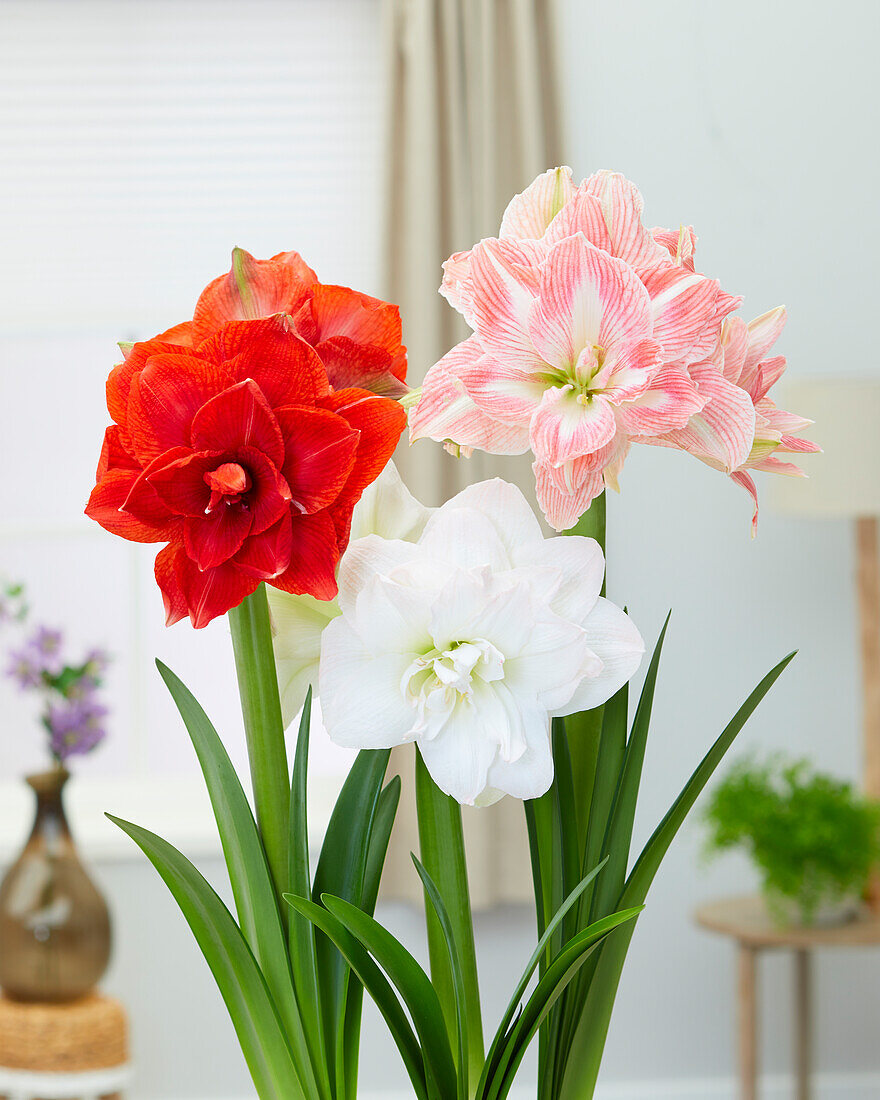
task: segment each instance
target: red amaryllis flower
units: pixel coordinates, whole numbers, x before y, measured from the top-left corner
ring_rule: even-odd
[[[87,514],[110,531],[135,542],[167,542],[156,558],[156,579],[163,593],[169,625],[188,615],[196,628],[237,605],[263,581],[285,591],[328,600],[336,594],[335,567],[348,541],[352,509],[364,489],[384,468],[405,425],[406,415],[397,401],[354,387],[332,389],[319,353],[293,331],[290,318],[280,313],[265,319],[226,322],[196,347],[170,342],[169,335],[134,345],[108,378],[107,401],[113,423],[107,430]]]
[[[257,260],[243,249],[235,248],[229,273],[213,280],[202,293],[195,308],[193,320],[176,326],[158,337],[181,345],[198,346],[228,321],[267,317],[283,311],[291,317],[293,330],[317,350],[334,389],[355,386],[396,398],[406,393],[406,350],[402,343],[399,307],[342,286],[320,284],[315,273],[296,252],[281,253],[268,260]]]

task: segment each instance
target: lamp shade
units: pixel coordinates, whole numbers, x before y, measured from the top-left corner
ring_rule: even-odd
[[[809,478],[774,478],[770,504],[780,511],[814,517],[880,516],[880,379],[838,379],[814,378],[790,383],[786,388],[783,405],[816,422],[807,434],[823,448],[823,453],[793,456]]]

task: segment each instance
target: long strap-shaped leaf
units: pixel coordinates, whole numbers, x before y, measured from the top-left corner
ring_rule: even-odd
[[[602,918],[572,938],[552,961],[525,1006],[522,1014],[506,1041],[496,1070],[488,1084],[485,1100],[501,1100],[508,1095],[516,1072],[534,1035],[560,995],[589,956],[609,933],[623,923],[631,920],[640,912],[641,906]]]
[[[396,938],[374,919],[344,900],[325,894],[321,898],[325,906],[372,955],[388,976],[399,993],[411,1016],[419,1038],[429,1076],[434,1082],[441,1100],[450,1100],[457,1093],[456,1072],[444,1018],[438,996],[425,972],[410,953]]]
[[[508,1004],[491,1044],[476,1093],[477,1098],[483,1096],[487,1082],[496,1071],[500,1051],[517,1017],[517,1012],[529,982],[557,928],[569,912],[602,869],[607,861],[607,857],[600,864],[587,874],[561,905],[547,926],[525,968]]]
[[[401,778],[396,774],[381,791],[371,834],[364,879],[364,887],[361,905],[363,911],[372,915],[377,901],[381,878],[401,791]],[[346,1068],[346,1100],[357,1100],[358,1067],[363,996],[363,984],[359,982],[349,982],[343,1027],[343,1063]]]
[[[242,1050],[261,1100],[313,1100],[301,1085],[284,1031],[262,973],[243,935],[226,907],[205,879],[180,852],[153,833],[129,822],[106,815],[136,842],[161,875],[181,909],[214,975],[233,1022]]]
[[[332,1097],[333,1091],[324,1054],[325,1049],[314,927],[310,921],[294,909],[287,906],[290,962],[297,1000],[306,1031],[316,1075],[321,1079],[324,1095]],[[309,687],[301,716],[295,752],[290,798],[288,855],[290,892],[299,896],[311,896],[307,802],[307,779],[312,691]]]
[[[336,917],[325,908],[308,899],[286,894],[285,899],[291,906],[310,920],[334,943],[364,987],[368,991],[387,1024],[412,1082],[417,1100],[433,1100],[427,1085],[424,1060],[418,1042],[407,1017],[391,985],[367,951]]]
[[[458,1048],[457,1072],[458,1076],[457,1100],[469,1100],[468,1034],[467,1003],[464,976],[459,953],[448,912],[437,887],[428,873],[416,857],[412,855],[413,862],[424,886],[426,894],[438,919],[447,947],[452,975],[455,1000]]]
[[[303,1082],[318,1095],[327,1095],[326,1090],[319,1090],[299,1008],[295,998],[284,932],[266,856],[249,803],[222,741],[202,708],[190,691],[168,667],[158,660],[157,667],[179,711],[197,754],[214,811],[241,928],[261,969],[288,1036]]]
[[[569,1058],[558,1100],[582,1100],[593,1096],[620,977],[635,924],[615,932],[603,946],[569,1053]],[[647,844],[633,868],[621,897],[621,904],[640,904],[644,902],[653,879],[671,843],[697,798],[745,723],[795,655],[793,652],[776,665],[759,683],[712,746]]]
[[[326,831],[312,889],[312,899],[319,902],[322,892],[331,893],[359,906],[362,902],[371,834],[390,750],[362,750],[357,756],[338,797]],[[346,1096],[346,1080],[350,1073],[345,1063],[345,1019],[349,986],[349,969],[342,955],[327,937],[320,934],[315,938],[324,1032],[330,1071],[335,1081],[335,1096]]]

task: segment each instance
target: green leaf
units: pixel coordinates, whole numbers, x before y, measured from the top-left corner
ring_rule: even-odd
[[[440,1001],[428,977],[407,949],[390,933],[374,919],[343,899],[324,894],[322,900],[325,906],[343,925],[373,956],[398,991],[412,1019],[419,1038],[429,1076],[434,1082],[442,1100],[448,1100],[457,1093],[456,1073]]]
[[[380,795],[370,840],[364,879],[364,888],[361,906],[362,910],[372,915],[377,901],[381,877],[401,792],[401,779],[396,774],[383,789]],[[357,1071],[362,1012],[363,988],[360,983],[349,984],[343,1028],[344,1063],[348,1070],[345,1083],[348,1100],[356,1100],[357,1090]]]
[[[604,917],[579,933],[569,941],[555,957],[524,1007],[522,1015],[507,1037],[496,1069],[486,1091],[486,1100],[504,1100],[512,1086],[515,1074],[532,1039],[558,998],[586,960],[610,932],[625,922],[633,919],[641,910],[641,906]]]
[[[366,950],[338,919],[325,908],[309,899],[286,894],[285,899],[292,907],[311,921],[333,942],[361,983],[368,991],[387,1024],[412,1082],[418,1100],[431,1100],[427,1086],[423,1056],[415,1035],[404,1011],[391,985]]]
[[[458,1046],[458,1100],[468,1100],[468,1037],[467,1002],[463,972],[460,958],[448,912],[437,888],[430,876],[415,855],[411,853],[411,857],[439,922],[446,942],[452,974],[455,1000]]]
[[[635,925],[615,932],[603,946],[570,1049],[569,1059],[559,1096],[561,1100],[578,1100],[593,1093],[598,1075],[618,985]],[[700,793],[743,726],[793,657],[792,652],[765,676],[740,708],[693,773],[675,802],[645,846],[630,874],[620,900],[621,905],[640,904],[644,902],[653,879],[672,841]]]
[[[494,1072],[497,1065],[497,1058],[502,1044],[514,1023],[528,984],[552,937],[566,915],[581,897],[607,862],[607,857],[601,863],[588,873],[568,896],[548,924],[525,968],[510,1000],[491,1044],[476,1095],[481,1096],[487,1080]]]
[[[415,785],[421,861],[436,885],[450,918],[465,980],[469,1036],[468,1047],[469,1075],[475,1081],[483,1066],[483,1038],[478,976],[460,805],[436,786],[417,750],[415,756]],[[456,1041],[457,1029],[454,985],[442,929],[432,908],[426,904],[426,920],[431,978],[441,1004],[450,1042]]]
[[[213,807],[241,928],[258,962],[291,1042],[301,1074],[308,1085],[316,1087],[303,1022],[295,999],[286,944],[274,888],[264,849],[246,796],[222,741],[201,706],[179,678],[160,661],[156,661],[158,670],[175,702],[195,748]]]
[[[109,818],[136,842],[163,878],[182,911],[211,969],[229,1012],[245,1058],[261,1100],[310,1100],[314,1094],[301,1083],[277,1012],[264,978],[245,939],[228,910],[212,888],[190,862],[168,843],[147,830],[108,814]]]
[[[333,1096],[325,1056],[325,1050],[314,926],[307,918],[288,906],[286,910],[288,915],[289,956],[297,1000],[304,1023],[316,1071],[320,1078],[325,1095]],[[302,711],[296,745],[290,799],[288,856],[289,860],[289,881],[292,893],[301,896],[309,896],[311,892],[307,803],[307,780],[312,690],[309,686]]]
[[[596,918],[616,907],[625,879],[631,844],[633,826],[650,723],[656,682],[663,645],[671,616],[671,611],[667,616],[657,642],[647,671],[626,750],[623,767],[603,848],[610,857],[606,873],[597,884],[591,917]]]
[[[326,831],[312,889],[313,900],[319,901],[322,893],[327,892],[358,905],[362,904],[370,839],[382,784],[391,750],[360,750],[338,797]],[[350,1067],[345,1066],[345,1020],[349,987],[349,969],[342,955],[325,935],[317,934],[316,951],[324,1033],[331,1074],[336,1080],[336,1096],[345,1096]]]

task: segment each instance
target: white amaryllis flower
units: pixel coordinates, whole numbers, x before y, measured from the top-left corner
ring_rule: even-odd
[[[292,722],[302,708],[309,685],[317,692],[321,636],[328,623],[341,613],[337,600],[321,601],[307,595],[291,595],[269,585],[267,591],[272,620],[275,658],[285,729]],[[414,498],[404,484],[393,462],[389,462],[378,478],[367,487],[354,509],[350,539],[355,541],[369,534],[376,534],[389,539],[411,541],[419,538],[432,511]]]
[[[627,615],[599,594],[604,572],[604,557],[596,541],[575,535],[545,539],[534,513],[518,488],[495,478],[466,489],[433,513],[417,543],[371,535],[350,543],[339,570],[339,615],[324,628],[318,684],[324,722],[332,741],[347,747],[382,748],[415,741],[437,786],[464,804],[488,804],[505,793],[524,799],[542,795],[553,780],[549,719],[600,705],[634,674],[645,648],[641,636]]]

